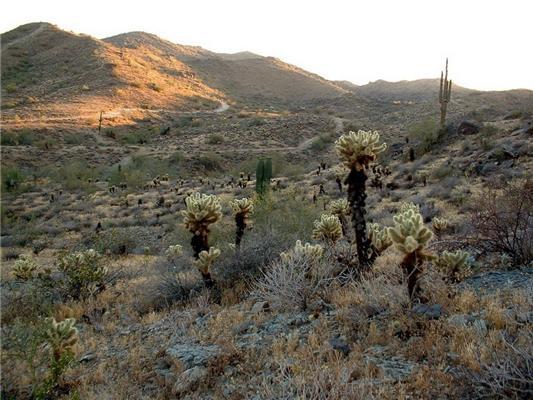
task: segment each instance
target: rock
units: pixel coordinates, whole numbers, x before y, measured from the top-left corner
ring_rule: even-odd
[[[518,313],[516,316],[516,320],[520,323],[528,324],[533,323],[533,312],[529,311],[531,312],[526,312]]]
[[[269,303],[266,301],[259,301],[261,302],[257,302],[252,306],[251,311],[253,313],[259,313],[269,311],[270,307]]]
[[[197,388],[201,381],[205,380],[208,376],[208,372],[206,368],[197,366],[189,369],[185,371],[179,376],[174,384],[172,391],[173,395],[180,396]]]
[[[330,339],[329,338],[329,343],[334,350],[338,351],[344,355],[345,357],[348,356],[351,350],[348,344],[344,338],[340,336],[337,336]]]
[[[180,343],[166,349],[165,352],[165,359],[170,365],[182,366],[186,369],[190,369],[197,366],[206,366],[210,361],[215,359],[222,355],[222,350],[216,345],[211,345],[189,344]]]
[[[462,122],[461,122],[457,129],[457,133],[459,134],[466,135],[471,135],[476,134],[480,131],[481,127],[477,124],[475,122],[469,121],[464,121]]]
[[[89,362],[95,359],[96,359],[96,355],[94,353],[90,352],[85,354],[79,359],[79,361],[80,363],[85,362]]]
[[[428,319],[437,319],[441,317],[443,313],[443,309],[442,305],[438,304],[436,304],[429,306],[425,304],[417,304],[412,308],[412,312],[416,314],[424,317]]]
[[[487,325],[484,319],[476,319],[472,324],[472,326],[479,336],[486,336],[486,335],[488,332]]]
[[[465,314],[454,314],[447,318],[447,323],[455,327],[459,327],[459,328],[468,326],[469,322],[471,322],[471,317]]]

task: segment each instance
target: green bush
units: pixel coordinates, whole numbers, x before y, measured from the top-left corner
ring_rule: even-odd
[[[138,131],[136,132],[131,132],[126,134],[120,135],[119,141],[123,144],[131,144],[129,145],[144,144],[149,143],[152,135],[151,132],[147,131]]]
[[[87,298],[92,295],[103,289],[108,271],[102,264],[102,258],[99,253],[92,249],[87,251],[61,255],[57,262],[58,268],[64,275],[64,283],[67,297],[76,299],[83,298]]]
[[[198,164],[206,170],[211,172],[214,171],[218,171],[222,170],[223,164],[223,160],[221,156],[212,152],[199,155],[196,160]]]
[[[222,135],[218,134],[210,134],[207,138],[206,143],[211,145],[220,144],[224,142],[224,138]]]
[[[8,169],[3,168],[1,169],[2,181],[2,186],[3,190],[8,191],[14,191],[20,188],[21,184],[25,180],[25,176],[22,171],[15,167],[7,168]]]
[[[76,190],[81,189],[87,191],[95,189],[93,182],[100,176],[100,168],[92,168],[84,161],[73,161],[59,167],[52,166],[47,168],[44,173],[53,181],[59,184],[63,187],[69,190]]]
[[[18,136],[16,133],[10,132],[2,132],[0,136],[1,138],[1,145],[4,146],[14,146],[18,145]]]
[[[429,118],[419,123],[415,124],[410,127],[408,131],[408,135],[413,141],[417,142],[417,153],[421,155],[426,153],[432,150],[434,146],[438,143],[441,133],[439,126],[436,120]]]

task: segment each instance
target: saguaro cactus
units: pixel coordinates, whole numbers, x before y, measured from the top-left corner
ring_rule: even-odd
[[[352,222],[354,228],[356,241],[359,264],[361,268],[368,268],[375,257],[371,252],[372,243],[367,235],[365,218],[366,182],[368,178],[367,169],[370,163],[376,160],[378,154],[386,149],[385,143],[379,143],[379,133],[376,131],[372,132],[368,132],[360,130],[356,133],[352,132],[341,136],[335,143],[337,153],[344,164],[350,171],[344,183],[348,185],[347,196],[351,208]]]
[[[231,202],[231,207],[235,213],[236,231],[235,244],[237,251],[239,250],[243,235],[247,225],[248,219],[249,214],[253,212],[253,200],[246,198],[238,199]]]
[[[184,218],[184,222],[185,226],[193,235],[191,242],[195,258],[198,259],[201,252],[209,250],[208,237],[209,231],[209,226],[221,219],[222,215],[220,202],[219,198],[213,195],[208,195],[196,193],[185,199],[186,209],[181,212]]]
[[[265,159],[259,159],[256,169],[256,191],[259,196],[263,196],[268,189],[270,184],[270,181],[272,177],[272,162],[270,158]]]
[[[419,290],[418,281],[422,268],[423,262],[431,258],[429,254],[424,251],[426,246],[433,236],[431,230],[424,226],[422,215],[414,208],[408,208],[403,212],[401,212],[393,218],[395,226],[388,229],[388,235],[397,248],[404,253],[404,257],[400,265],[402,268],[407,279],[409,296],[413,298],[418,295]]]
[[[445,122],[447,110],[448,103],[450,102],[451,96],[452,80],[448,80],[448,59],[446,59],[446,63],[445,72],[441,71],[440,85],[439,93],[440,113],[440,124],[442,128],[445,126]]]

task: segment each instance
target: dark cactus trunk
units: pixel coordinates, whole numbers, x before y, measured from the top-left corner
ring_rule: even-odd
[[[191,240],[191,245],[193,249],[195,259],[199,259],[199,254],[203,251],[209,251],[208,236],[208,232],[202,232],[199,234],[194,234]],[[207,288],[212,288],[214,285],[211,275],[209,271],[206,273],[201,272],[204,283]]]
[[[410,299],[419,298],[420,291],[420,287],[418,283],[420,275],[422,271],[422,265],[423,261],[421,257],[418,257],[416,252],[413,252],[406,255],[400,265],[407,279],[408,291]]]
[[[237,227],[236,232],[235,243],[237,252],[239,250],[246,226],[246,217],[244,213],[237,213],[235,216],[236,227]]]
[[[354,230],[359,264],[361,269],[368,269],[372,263],[371,252],[371,242],[367,235],[365,215],[366,213],[365,205],[366,195],[366,181],[368,177],[364,169],[359,170],[352,168],[344,183],[348,185],[348,199],[352,212],[352,222]]]

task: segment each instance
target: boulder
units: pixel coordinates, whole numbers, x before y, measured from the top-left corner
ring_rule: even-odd
[[[197,366],[207,366],[210,361],[215,359],[222,355],[222,349],[216,345],[187,344],[181,343],[165,349],[165,359],[170,365],[182,366],[186,369],[190,369]]]
[[[185,371],[179,376],[174,384],[172,391],[173,395],[180,397],[182,395],[188,392],[195,390],[199,386],[200,382],[206,379],[208,375],[208,372],[206,368],[197,366],[192,368]]]
[[[424,317],[428,319],[437,319],[441,317],[443,313],[443,309],[442,305],[438,304],[430,305],[422,304],[418,304],[413,307],[412,311],[413,313]]]
[[[462,122],[461,122],[457,129],[457,133],[463,135],[471,135],[479,133],[481,126],[478,124],[474,122],[470,121],[464,121]]]

